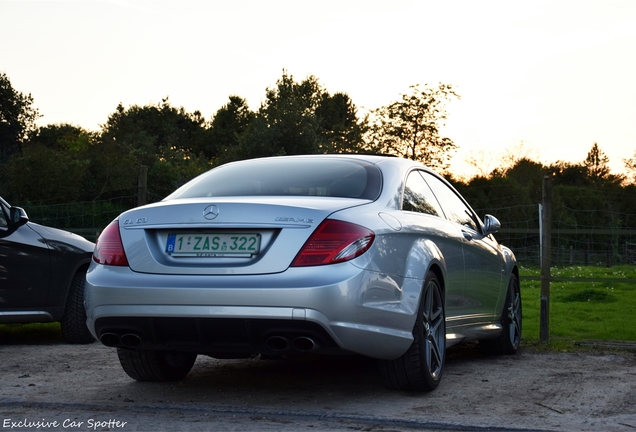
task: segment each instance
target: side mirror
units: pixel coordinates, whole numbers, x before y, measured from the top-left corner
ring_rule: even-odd
[[[24,209],[17,207],[10,207],[10,214],[11,224],[16,227],[22,226],[27,223],[29,219]]]
[[[491,215],[487,214],[484,218],[484,224],[483,222],[484,227],[485,235],[487,235],[495,233],[501,228],[501,224],[498,219]]]

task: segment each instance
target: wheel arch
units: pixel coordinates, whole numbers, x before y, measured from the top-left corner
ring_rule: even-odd
[[[516,263],[512,269],[511,274],[513,274],[515,275],[518,282],[519,284],[520,282],[520,275],[518,265],[517,267]]]
[[[429,268],[426,274],[430,273],[428,272],[433,272],[437,278],[441,289],[443,300],[445,300],[446,288],[444,273],[439,263],[435,262],[433,262],[429,267]]]
[[[73,270],[69,272],[67,277],[64,283],[64,288],[65,289],[61,290],[62,294],[59,300],[61,306],[59,316],[53,318],[57,321],[59,321],[65,313],[69,296],[71,292],[72,288],[73,281],[76,275],[81,272],[87,272],[91,261],[90,257],[81,260],[77,262],[73,268]]]
[[[517,278],[519,282],[519,273],[518,264],[515,256],[511,249],[507,248],[509,247],[502,246],[501,250],[503,254],[505,274],[509,275],[514,274]],[[507,283],[506,286],[507,288]]]
[[[417,296],[413,304],[416,305],[413,312],[411,326],[415,323],[417,309],[421,301],[421,298],[425,288],[425,282],[429,273],[433,273],[436,277],[439,283],[443,302],[445,303],[446,297],[446,274],[443,261],[434,260],[429,263],[422,275],[420,280],[421,282]]]
[[[88,270],[92,258],[89,257],[82,260],[75,264],[73,271],[69,273],[70,276],[67,282],[66,288],[65,302],[68,297],[72,282],[74,278],[80,271],[86,273]]]
[[[70,284],[66,289],[64,306],[60,321],[63,336],[67,343],[78,344],[85,344],[93,342],[94,338],[88,329],[84,300],[85,275],[89,264],[86,260],[82,260],[75,266],[75,270],[72,274]]]

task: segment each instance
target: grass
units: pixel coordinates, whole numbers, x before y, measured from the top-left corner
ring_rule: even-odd
[[[636,341],[636,327],[633,323],[633,318],[636,312],[636,285],[632,282],[624,282],[626,278],[636,278],[636,266],[617,266],[609,268],[597,266],[573,266],[569,267],[551,269],[552,276],[560,279],[551,283],[549,307],[549,323],[550,345],[569,346],[580,340]],[[523,338],[525,343],[532,344],[539,342],[540,328],[540,301],[541,283],[537,280],[524,280],[524,276],[540,276],[540,270],[536,268],[521,268],[521,283],[523,310]],[[576,280],[568,281],[560,278],[577,278]],[[582,280],[578,278],[585,278],[591,280]]]
[[[609,267],[598,265],[596,266],[578,266],[556,267],[551,268],[551,276],[554,278],[579,278],[602,279],[620,279],[629,278],[636,279],[636,266],[632,265],[620,265]],[[521,277],[529,276],[540,277],[540,269],[537,267],[521,267]]]
[[[0,324],[0,345],[11,344],[28,344],[51,343],[58,343],[63,342],[63,338],[60,325],[61,324],[57,323],[43,323],[21,324]]]

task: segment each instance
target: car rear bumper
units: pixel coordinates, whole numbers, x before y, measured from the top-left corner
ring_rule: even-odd
[[[85,298],[89,330],[106,345],[125,348],[172,349],[213,355],[254,354],[274,355],[297,351],[309,351],[329,354],[352,352],[376,358],[389,359],[398,357],[406,351],[412,342],[413,314],[399,306],[403,303],[392,293],[386,296],[392,301],[376,301],[383,298],[381,291],[400,290],[400,286],[393,287],[385,283],[378,285],[378,275],[347,263],[325,267],[291,269],[278,274],[239,276],[188,276],[158,275],[134,273],[127,267],[92,265],[87,275]]]

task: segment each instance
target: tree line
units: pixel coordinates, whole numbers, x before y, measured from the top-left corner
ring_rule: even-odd
[[[71,124],[51,124],[37,128],[36,121],[40,116],[30,94],[26,95],[13,88],[6,74],[0,74],[0,194],[17,202],[48,203],[101,200],[136,187],[140,166],[148,168],[148,183],[155,199],[159,199],[198,174],[223,163],[250,158],[281,155],[341,153],[378,153],[395,154],[420,160],[440,169],[447,167],[454,142],[440,134],[439,125],[446,118],[445,105],[450,96],[458,97],[450,85],[414,87],[401,100],[362,116],[347,93],[329,93],[314,75],[298,81],[284,70],[275,86],[266,89],[264,101],[255,112],[249,108],[245,99],[234,95],[207,121],[199,111],[190,112],[172,105],[167,97],[157,104],[124,106],[120,103],[98,131],[89,131]]]
[[[442,136],[440,129],[447,116],[446,106],[450,101],[460,98],[451,84],[412,86],[394,102],[361,115],[351,98],[344,92],[329,93],[314,75],[299,81],[285,71],[275,85],[265,90],[265,98],[258,109],[252,111],[244,98],[234,95],[207,121],[199,111],[189,112],[185,108],[173,106],[167,97],[157,104],[124,106],[120,103],[96,132],[70,124],[51,124],[39,127],[35,124],[40,115],[31,96],[13,88],[7,75],[0,72],[0,196],[17,203],[49,204],[104,200],[136,191],[140,166],[147,166],[150,201],[159,200],[196,175],[223,163],[249,158],[280,155],[340,153],[390,154],[418,160],[445,174],[478,211],[496,213],[499,208],[535,204],[541,201],[541,182],[546,171],[552,175],[555,187],[555,197],[565,208],[589,210],[606,209],[617,216],[595,216],[613,220],[581,221],[582,216],[563,215],[563,220],[571,220],[572,224],[605,223],[622,226],[635,224],[626,214],[636,215],[634,178],[612,174],[608,168],[609,160],[597,143],[593,144],[585,160],[573,163],[560,161],[546,166],[521,153],[510,154],[506,163],[491,171],[468,179],[455,178],[449,171],[449,161],[457,146],[450,138]],[[636,156],[625,161],[626,171],[632,175],[636,173]]]

